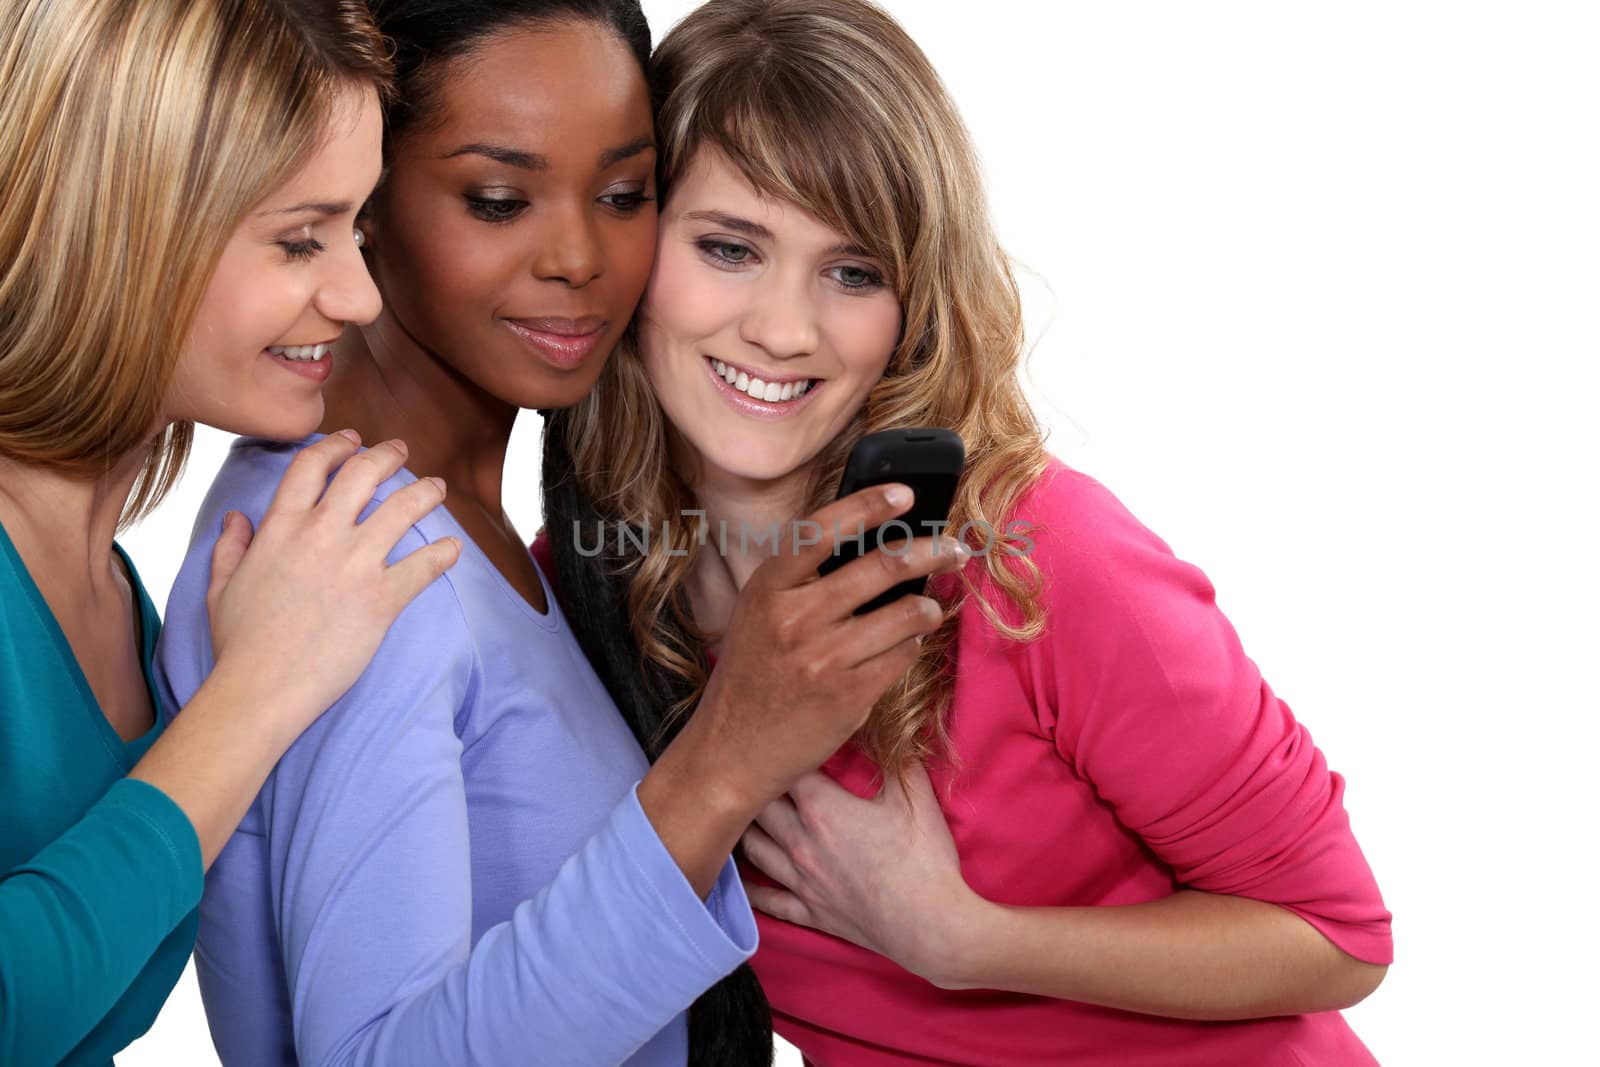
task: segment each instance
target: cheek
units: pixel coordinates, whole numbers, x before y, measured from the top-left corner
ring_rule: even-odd
[[[653,214],[646,218],[639,218],[619,223],[611,227],[607,233],[605,247],[605,268],[614,281],[611,287],[616,301],[626,304],[629,312],[638,306],[652,276],[657,244],[657,225]]]
[[[715,336],[737,315],[737,299],[713,272],[704,268],[682,248],[673,247],[662,250],[641,306],[647,359],[665,357],[671,349],[682,347],[695,348],[699,343]]]
[[[859,306],[843,309],[835,336],[839,338],[839,351],[842,359],[854,374],[862,378],[861,391],[863,396],[883,375],[900,339],[903,318],[900,304],[892,295],[885,293],[869,299],[856,301]]]
[[[386,285],[411,295],[408,305],[425,313],[430,306],[438,312],[457,305],[477,303],[516,272],[518,260],[516,243],[504,234],[438,209],[408,213],[406,224],[385,228],[378,253],[379,273]]]
[[[180,373],[206,373],[225,367],[230,358],[254,355],[267,346],[280,342],[310,304],[309,285],[292,270],[230,246],[219,263],[196,314],[180,365]]]

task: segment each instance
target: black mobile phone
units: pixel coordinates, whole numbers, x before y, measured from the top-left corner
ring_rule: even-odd
[[[881,546],[892,552],[910,536],[934,536],[943,534],[965,459],[964,443],[957,433],[945,428],[927,427],[883,430],[859,439],[849,456],[837,495],[841,498],[873,485],[895,482],[909,486],[916,497],[910,511],[854,539],[854,530],[841,530],[835,553],[818,568],[820,574],[828,573]],[[914,579],[895,586],[855,610],[858,616],[908,595],[922,594],[927,579]]]

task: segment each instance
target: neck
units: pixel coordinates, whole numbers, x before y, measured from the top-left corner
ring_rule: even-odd
[[[74,585],[87,576],[91,588],[120,581],[112,550],[118,523],[152,446],[153,442],[115,461],[97,479],[76,478],[58,471],[0,456],[0,522],[36,579],[49,577]]]
[[[324,391],[326,411],[321,428],[325,433],[348,427],[356,429],[369,445],[393,438],[403,439],[409,451],[407,466],[414,474],[443,476],[449,488],[449,508],[454,513],[465,507],[481,508],[495,524],[503,523],[502,490],[505,456],[518,408],[484,392],[423,346],[386,309],[371,327],[347,331],[334,353],[334,372]]]
[[[777,550],[792,551],[788,524],[802,515],[810,476],[810,468],[800,468],[775,480],[751,480],[701,464],[702,473],[694,489],[697,506],[705,510],[710,532],[706,549],[699,554],[691,580],[690,598],[698,624],[717,633],[723,629],[737,596],[759,565]],[[775,546],[768,532],[775,526],[780,534]],[[726,532],[719,544],[719,532]]]

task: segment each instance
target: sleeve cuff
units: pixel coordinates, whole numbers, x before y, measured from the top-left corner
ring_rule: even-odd
[[[174,915],[181,917],[198,906],[204,886],[204,867],[197,834],[187,816],[169,796],[157,787],[138,779],[124,778],[113,784],[96,806],[108,817],[124,825],[169,857],[179,876],[170,883],[174,889]]]
[[[662,918],[682,932],[687,943],[717,976],[731,972],[755,952],[758,940],[755,920],[731,856],[725,863],[706,901],[701,900],[661,841],[639,804],[636,785],[614,811],[612,824],[636,872],[651,889],[663,909]]]

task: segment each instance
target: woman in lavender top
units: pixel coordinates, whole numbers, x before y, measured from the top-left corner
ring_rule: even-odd
[[[213,1036],[226,1063],[749,1064],[771,1054],[764,1013],[750,1010],[751,985],[688,1008],[754,951],[755,927],[728,854],[753,815],[850,736],[940,618],[932,601],[913,597],[857,619],[850,610],[903,578],[951,568],[959,558],[948,541],[898,558],[876,553],[819,581],[814,571],[829,545],[779,553],[752,578],[693,722],[650,764],[578,648],[546,582],[501,507],[502,470],[512,425],[520,409],[565,407],[584,397],[631,318],[652,263],[656,241],[654,121],[644,71],[649,31],[634,0],[377,0],[373,13],[395,44],[400,91],[387,116],[386,178],[361,220],[365,252],[386,308],[334,351],[324,428],[352,425],[369,441],[405,433],[410,460],[376,495],[403,491],[417,469],[443,474],[452,489],[446,505],[410,528],[396,552],[454,537],[465,546],[459,564],[402,613],[368,669],[334,710],[287,752],[207,878],[196,957]],[[210,542],[225,510],[258,517],[293,457],[317,438],[286,446],[248,438],[235,445],[204,507],[188,560],[174,587],[160,657],[160,684],[179,701],[198,684],[211,662],[203,601]],[[811,515],[823,528],[878,524],[910,504],[892,491],[870,490]]]

